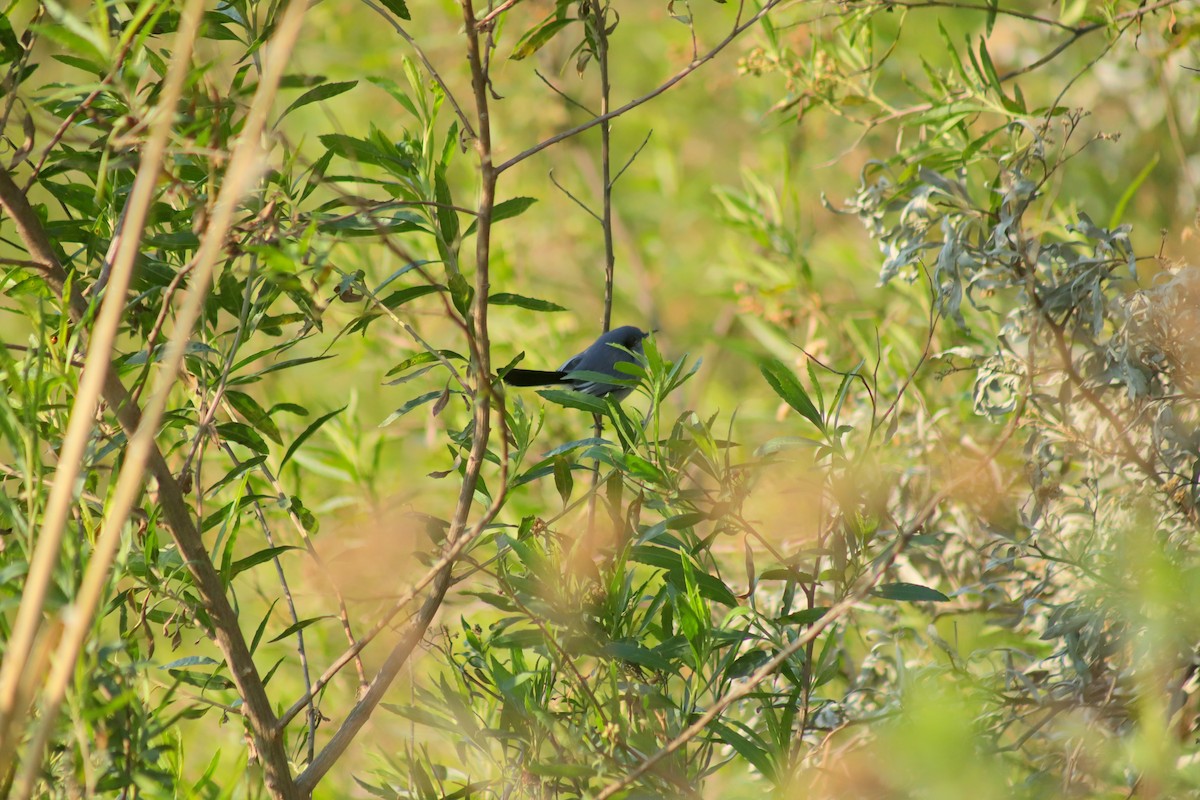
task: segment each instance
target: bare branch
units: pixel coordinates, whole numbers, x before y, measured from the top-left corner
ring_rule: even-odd
[[[492,164],[488,77],[480,44],[480,28],[475,19],[471,0],[461,0],[472,86],[478,119],[478,130],[475,141],[480,171],[480,196],[477,216],[475,293],[472,312],[474,329],[468,331],[475,385],[472,393],[474,428],[463,480],[446,540],[445,552],[460,551],[486,527],[499,511],[506,497],[508,474],[507,431],[503,430],[504,422],[503,398],[495,393],[491,383],[488,301],[490,290],[490,235],[498,172]],[[411,619],[364,695],[349,713],[330,741],[298,778],[297,784],[304,793],[310,792],[346,750],[373,712],[385,692],[409,658],[435,616],[450,585],[455,558],[449,557],[432,579],[432,589],[418,611]],[[498,401],[502,448],[500,486],[490,506],[469,531],[467,521],[491,436],[491,414],[493,397]]]
[[[495,168],[497,173],[501,173],[541,151],[559,142],[577,135],[609,120],[620,116],[637,107],[659,96],[683,80],[717,55],[744,32],[755,24],[780,4],[784,0],[770,0],[745,22],[737,24],[725,38],[698,59],[694,60],[654,90],[600,116],[550,137],[512,157]]]

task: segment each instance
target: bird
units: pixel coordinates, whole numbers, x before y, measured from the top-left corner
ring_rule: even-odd
[[[572,378],[570,373],[578,371],[604,374],[623,380],[630,380],[632,376],[617,369],[619,363],[638,363],[634,354],[642,354],[642,341],[652,333],[627,324],[602,334],[591,346],[564,362],[557,370],[539,370],[512,368],[502,378],[507,385],[518,387],[545,386],[564,384],[579,392],[598,397],[610,396],[619,401],[632,392],[633,386],[606,382],[581,376]]]

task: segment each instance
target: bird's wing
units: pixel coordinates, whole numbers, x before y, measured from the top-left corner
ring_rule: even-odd
[[[566,373],[578,368],[579,363],[582,359],[584,353],[579,353],[569,359],[561,365],[558,369],[559,372]]]

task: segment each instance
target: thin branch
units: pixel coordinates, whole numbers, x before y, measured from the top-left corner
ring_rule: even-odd
[[[535,69],[534,73],[545,85],[567,102],[591,116],[597,116],[597,114],[556,86],[543,75],[540,71]]]
[[[507,0],[504,3],[492,10],[487,14],[476,22],[477,28],[481,30],[488,28],[491,24],[499,15],[521,2],[521,0]]]
[[[428,568],[425,574],[394,601],[392,606],[369,631],[359,637],[354,645],[339,655],[313,684],[311,691],[297,700],[279,716],[279,725],[285,725],[310,702],[312,695],[319,691],[390,624],[393,619],[448,568],[453,565],[483,529],[477,524],[470,533],[444,548],[437,561]]]
[[[4,343],[5,349],[19,352],[45,354],[40,348],[8,343]],[[84,361],[74,358],[70,358],[66,360],[71,366],[78,368],[82,368],[86,365]]]
[[[607,18],[608,7],[601,4],[601,0],[591,0],[590,4],[597,59],[600,74],[601,96],[600,130],[601,134],[601,168],[602,226],[605,252],[603,333],[611,329],[615,259],[613,239],[613,231],[611,159],[611,122],[607,115],[610,107],[611,87],[609,72],[609,56]]]
[[[501,173],[541,151],[559,142],[577,135],[609,120],[618,117],[639,106],[659,96],[683,80],[717,55],[742,34],[779,5],[784,0],[770,0],[745,22],[737,24],[726,37],[701,57],[693,61],[655,89],[615,109],[546,139],[512,157],[495,168],[497,173]]]
[[[480,193],[476,239],[476,273],[472,315],[474,330],[468,333],[475,379],[472,441],[458,498],[446,540],[447,550],[474,539],[500,510],[506,497],[509,463],[502,396],[496,395],[491,383],[488,301],[490,290],[490,238],[498,172],[493,166],[487,72],[480,44],[480,30],[476,22],[471,0],[461,0],[472,86],[478,119],[478,131],[475,140],[480,172]],[[298,778],[297,783],[302,792],[309,793],[350,745],[420,641],[440,607],[451,582],[454,560],[449,558],[433,580],[432,589],[419,610],[411,619],[364,695],[349,713],[329,742]],[[490,506],[470,530],[466,526],[491,436],[492,399],[497,399],[502,449],[500,485]]]
[[[608,6],[601,4],[601,0],[590,0],[588,7],[590,18],[585,23],[589,28],[600,75],[600,114],[595,118],[600,120],[601,144],[601,172],[600,191],[602,203],[602,216],[599,220],[602,228],[605,252],[602,333],[608,332],[611,327],[615,257],[613,238],[612,190],[611,169],[611,122],[606,116],[610,110],[611,88],[609,72],[608,30],[606,21]],[[587,531],[593,532],[600,477],[600,459],[595,459],[591,471],[592,491],[589,495]],[[603,432],[603,422],[601,414],[593,414],[593,436],[599,439]]]
[[[622,176],[633,163],[647,145],[653,133],[653,129],[649,129],[643,141],[635,150],[626,162],[612,179],[609,184],[610,188],[615,186]]]
[[[1076,32],[1075,27],[1047,17],[1041,17],[1031,13],[1002,8],[997,5],[983,5],[960,2],[948,2],[944,0],[924,0],[920,2],[906,2],[902,0],[887,0],[886,4],[881,4],[888,8],[897,7],[911,10],[925,8],[942,8],[962,10],[971,10],[998,14],[1057,28],[1069,32]]]
[[[578,198],[560,183],[557,179],[553,170],[550,170],[549,177],[554,186],[575,203],[585,212],[595,220],[603,225],[603,219],[585,204],[582,200]]]
[[[0,264],[39,270],[44,266],[41,263],[29,260],[4,257],[0,259]]]
[[[122,67],[131,48],[138,39],[135,35],[136,29],[148,19],[148,13],[134,29],[127,30],[124,36],[125,41],[114,57],[112,67],[91,92],[77,105],[66,116],[47,144],[38,162],[34,167],[23,188],[27,193],[33,185],[45,164],[50,154],[59,143],[70,127],[111,84]],[[169,70],[166,79],[169,80]]]
[[[277,553],[272,559],[292,624],[298,626],[300,621],[296,608],[295,601],[285,574],[280,557]],[[310,668],[304,637],[304,630],[298,627],[295,633],[297,653],[299,658],[302,676],[307,694],[312,697],[312,684]],[[314,756],[317,719],[318,713],[314,702],[310,702],[307,717],[308,727],[307,760],[311,761]],[[256,499],[253,504],[254,511],[265,541],[269,547],[275,548],[275,540],[260,502]],[[231,446],[223,440],[220,444],[235,466],[241,466]]]
[[[365,4],[384,18],[415,52],[431,76],[439,86],[450,103],[463,126],[463,130],[472,138],[476,138],[476,133],[469,120],[440,74],[430,61],[420,46],[389,13],[371,0],[362,0]]]

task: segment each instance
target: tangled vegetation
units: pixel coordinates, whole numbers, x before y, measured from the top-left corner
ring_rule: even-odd
[[[1200,271],[1196,270],[1198,10],[1186,2],[757,1],[496,0],[409,4],[402,0],[96,2],[88,6],[9,0],[0,21],[0,575],[0,794],[27,797],[513,798],[632,797],[1180,797],[1200,791],[1196,705],[1200,578]],[[618,324],[654,328],[624,404],[562,388],[522,393],[500,380],[516,364],[546,369]]]

